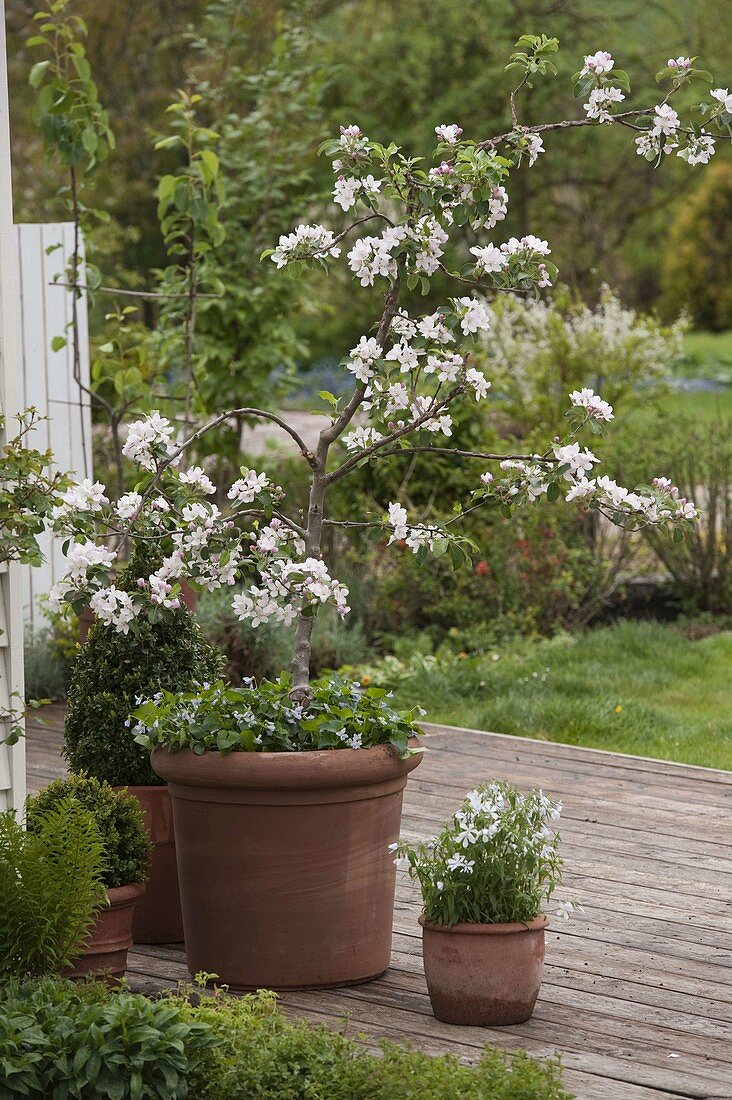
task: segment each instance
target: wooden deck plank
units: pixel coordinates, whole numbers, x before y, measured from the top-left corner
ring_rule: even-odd
[[[562,827],[568,880],[561,896],[578,897],[586,909],[570,924],[549,928],[545,979],[534,1019],[513,1029],[450,1028],[431,1015],[421,963],[418,890],[404,875],[398,880],[392,967],[382,979],[354,989],[283,994],[282,1004],[287,1015],[344,1028],[374,1048],[383,1038],[409,1043],[432,1054],[448,1050],[474,1062],[486,1043],[509,1050],[524,1048],[537,1056],[562,1055],[566,1085],[582,1100],[730,1100],[732,1096],[732,868],[732,773],[487,733],[431,726],[424,763],[411,779],[405,795],[404,836],[432,836],[470,787],[485,779],[506,778],[523,786],[540,786],[565,803]],[[133,987],[150,993],[189,979],[181,946],[136,947],[130,955],[128,977]],[[53,709],[49,726],[28,723],[28,783],[38,787],[66,769],[60,756],[62,708]]]

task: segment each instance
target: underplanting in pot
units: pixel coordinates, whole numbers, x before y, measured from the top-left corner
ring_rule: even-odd
[[[560,836],[552,827],[559,819],[562,803],[555,803],[539,789],[524,795],[507,783],[494,782],[471,791],[440,834],[429,843],[394,845],[397,866],[407,870],[421,885],[424,908],[422,916],[424,968],[435,1017],[453,1024],[498,1026],[523,1022],[532,1015],[541,985],[544,956],[544,932],[548,922],[542,912],[562,878],[562,862],[559,855]],[[558,913],[567,919],[575,907],[568,901],[559,904]]]
[[[167,616],[156,621],[141,619],[129,633],[111,631],[101,624],[93,625],[75,660],[69,692],[63,752],[74,770],[85,772],[118,787],[125,787],[138,799],[153,847],[147,890],[134,909],[133,938],[138,943],[180,942],[183,938],[172,815],[169,796],[161,778],[150,767],[149,754],[134,741],[125,722],[132,708],[143,698],[164,688],[181,689],[218,678],[222,662],[215,649],[204,640],[199,627],[184,607],[170,609]],[[121,591],[134,591],[163,558],[158,549],[139,543],[117,581]]]
[[[418,731],[412,716],[393,711],[384,692],[335,679],[313,682],[311,700],[295,704],[290,697],[290,679],[231,689],[220,682],[197,693],[162,693],[137,709],[135,735],[140,743],[153,749],[152,764],[168,782],[174,810],[188,967],[191,973],[210,972],[234,988],[297,988],[352,984],[377,976],[389,966],[396,871],[386,849],[399,833],[403,791],[408,775],[422,758],[413,741]]]
[[[151,846],[138,802],[125,791],[116,791],[107,784],[89,776],[75,774],[51,784],[27,802],[27,828],[32,833],[40,827],[54,807],[69,801],[77,805],[90,816],[98,831],[102,847],[102,881],[106,891],[106,905],[99,910],[95,922],[85,934],[82,952],[68,972],[68,976],[78,978],[94,973],[103,973],[113,978],[123,977],[126,967],[127,952],[132,945],[132,923],[135,903],[144,891],[150,856]]]

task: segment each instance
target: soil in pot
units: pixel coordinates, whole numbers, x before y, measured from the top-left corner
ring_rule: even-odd
[[[153,768],[167,780],[173,804],[188,968],[192,974],[205,970],[236,989],[292,989],[357,984],[382,974],[390,961],[395,869],[388,845],[398,839],[404,786],[409,772],[422,760],[418,754],[401,761],[390,745],[358,750],[344,749],[295,753],[205,753],[152,751]]]
[[[146,829],[154,846],[144,895],[139,899],[135,907],[132,929],[133,942],[140,944],[181,943],[184,937],[176,856],[172,805],[167,788],[163,786],[133,786],[125,788],[141,805]]]
[[[99,911],[95,923],[89,931],[85,945],[85,951],[62,976],[79,980],[89,975],[100,975],[112,980],[123,978],[126,968],[128,951],[132,944],[132,926],[135,904],[145,891],[144,883],[108,889],[107,894],[109,905]]]
[[[460,924],[450,927],[427,924],[422,916],[424,969],[434,1016],[445,1023],[480,1026],[502,1026],[524,1022],[532,1016],[542,981],[547,918],[540,916],[528,924]]]

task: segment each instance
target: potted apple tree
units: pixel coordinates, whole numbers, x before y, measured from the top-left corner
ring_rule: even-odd
[[[366,980],[388,966],[395,870],[385,848],[398,837],[402,789],[414,765],[414,715],[396,716],[386,699],[339,680],[310,683],[311,636],[316,613],[326,604],[347,615],[348,591],[331,573],[322,551],[325,528],[369,528],[412,550],[419,561],[432,554],[449,556],[455,568],[468,559],[474,545],[460,533],[460,520],[469,510],[497,508],[507,515],[541,497],[571,500],[626,528],[653,525],[681,538],[697,512],[666,476],[631,490],[597,472],[598,457],[584,442],[589,431],[597,438],[614,416],[611,406],[589,388],[569,393],[566,424],[540,453],[464,451],[449,444],[457,416],[490,396],[490,380],[471,364],[470,342],[491,325],[489,300],[501,293],[540,294],[557,276],[548,242],[536,233],[500,240],[513,178],[544,154],[543,138],[567,128],[612,125],[629,129],[637,153],[659,163],[671,151],[692,165],[709,161],[716,138],[680,118],[668,100],[700,75],[689,58],[664,70],[672,85],[662,102],[616,112],[629,91],[628,78],[604,50],[586,57],[574,89],[586,102],[584,116],[525,127],[518,121],[518,92],[530,80],[552,72],[557,40],[523,35],[509,65],[520,76],[511,100],[511,126],[505,133],[470,141],[456,124],[437,125],[433,157],[416,161],[394,145],[376,143],[351,124],[321,149],[333,161],[337,223],[299,225],[264,256],[289,273],[342,262],[377,305],[374,323],[341,362],[351,389],[343,400],[322,392],[331,417],[312,449],[284,416],[252,406],[226,410],[204,424],[183,430],[157,412],[131,424],[123,451],[140,471],[133,501],[78,497],[55,522],[72,537],[70,574],[55,588],[55,602],[89,600],[103,629],[132,634],[144,623],[162,621],[176,610],[184,580],[208,589],[244,583],[232,602],[240,618],[254,625],[275,620],[295,627],[291,673],[276,682],[232,688],[216,681],[199,689],[156,693],[136,710],[134,731],[172,795],[189,963],[241,988],[332,985]],[[407,454],[424,463],[435,455],[475,466],[475,488],[465,501],[447,501],[444,523],[418,523],[399,500],[390,503],[387,515],[330,514],[331,489],[361,466]],[[289,507],[285,492],[262,471],[245,468],[222,497],[201,465],[187,465],[205,435],[231,419],[259,418],[275,425],[295,445],[309,477],[308,504],[301,514]],[[158,545],[161,562],[131,588],[115,584],[110,539]],[[428,291],[436,274],[446,289],[442,303],[425,314],[405,306],[405,295]],[[726,133],[726,103],[714,94],[703,106],[707,123]],[[343,226],[342,212],[357,214]]]

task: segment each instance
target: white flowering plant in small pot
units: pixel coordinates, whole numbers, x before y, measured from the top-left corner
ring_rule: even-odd
[[[425,973],[435,1016],[447,1023],[498,1025],[522,1022],[531,1016],[540,989],[544,954],[545,909],[563,877],[559,835],[555,827],[563,807],[538,789],[524,794],[506,782],[493,782],[471,791],[437,837],[427,843],[398,843],[392,846],[396,864],[420,884],[423,900],[422,928]],[[571,901],[560,902],[557,913],[567,919],[575,907]]]

